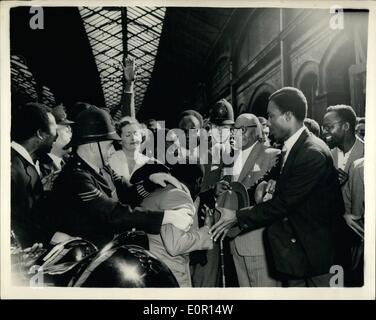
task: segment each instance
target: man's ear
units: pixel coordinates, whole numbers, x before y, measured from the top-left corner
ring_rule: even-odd
[[[39,140],[43,140],[44,139],[43,135],[43,131],[40,129],[38,129],[36,133],[36,135]]]
[[[345,131],[349,131],[350,129],[350,124],[348,122],[344,122],[343,124]]]
[[[291,111],[288,111],[284,113],[285,117],[286,120],[289,121],[291,120],[293,115]]]

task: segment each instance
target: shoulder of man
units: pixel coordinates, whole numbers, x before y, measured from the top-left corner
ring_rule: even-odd
[[[356,140],[355,143],[360,151],[360,153],[363,153],[364,155],[364,141],[357,137],[356,136]]]
[[[84,202],[90,201],[100,197],[103,193],[97,182],[93,173],[86,169],[79,166],[72,168],[70,172],[70,176],[65,175],[69,181],[70,192]]]
[[[160,198],[159,202],[162,209],[173,209],[182,207],[186,207],[191,209],[194,210],[194,204],[190,194],[187,191],[179,189],[171,185],[168,185],[168,186],[160,191]]]
[[[95,177],[92,169],[82,161],[78,160],[80,159],[72,158],[64,167],[60,175],[60,178],[65,181],[65,180],[69,181],[69,185],[74,186],[81,185],[79,184],[95,183]]]
[[[307,138],[304,142],[304,152],[307,153],[318,153],[328,155],[335,153],[337,148],[331,149],[329,149],[328,145],[320,138],[309,132],[308,131],[308,136]]]
[[[355,169],[359,169],[364,167],[364,158],[362,158],[355,160],[353,163],[354,170]]]

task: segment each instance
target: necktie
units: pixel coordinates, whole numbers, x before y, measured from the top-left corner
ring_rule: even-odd
[[[286,157],[287,149],[285,145],[283,145],[280,155],[280,159],[281,163],[280,168],[280,174],[282,173],[284,165],[285,165]]]

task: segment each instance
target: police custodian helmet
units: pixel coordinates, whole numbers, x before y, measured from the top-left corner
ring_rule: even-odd
[[[215,103],[215,104],[211,111],[210,116],[210,122],[216,125],[233,125],[234,123],[234,114],[232,106],[226,99],[222,99]]]
[[[77,273],[71,280],[69,286],[78,287],[104,287],[111,288],[115,287],[126,288],[179,287],[178,283],[173,274],[165,264],[160,261],[148,251],[137,245],[123,245],[118,247],[106,246],[99,252],[97,256],[88,263],[85,261]]]
[[[88,143],[95,142],[110,140],[121,141],[121,139],[118,134],[117,134],[110,115],[109,113],[95,106],[91,106],[91,107],[79,113],[75,121],[73,128],[73,134],[70,143],[65,146],[64,149],[68,149],[72,147]]]

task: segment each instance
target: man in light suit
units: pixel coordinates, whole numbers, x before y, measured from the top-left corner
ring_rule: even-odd
[[[223,177],[230,182],[235,181],[241,182],[246,188],[248,192],[251,204],[255,205],[255,191],[257,186],[261,181],[269,180],[270,176],[270,172],[277,162],[280,150],[266,147],[263,142],[262,127],[257,117],[252,114],[246,113],[241,115],[236,119],[235,126],[235,130],[241,130],[242,137],[241,142],[242,146],[235,146],[242,150],[235,162],[233,175]],[[264,228],[252,231],[236,236],[234,240],[230,242],[231,251],[236,269],[239,285],[241,287],[276,287],[281,284],[269,274],[271,267],[267,260],[265,252],[265,245],[263,237],[264,233]],[[235,193],[229,192],[225,192],[218,200],[218,206],[234,210],[240,209],[237,205],[237,197]]]
[[[271,132],[278,141],[283,143],[281,171],[276,183],[272,199],[248,208],[235,211],[222,208],[221,219],[210,229],[215,241],[224,235],[234,226],[238,224],[241,230],[246,231],[256,230],[263,227],[267,227],[267,240],[270,246],[275,268],[284,278],[288,286],[301,287],[326,287],[331,285],[331,269],[333,265],[343,265],[344,262],[339,255],[343,250],[344,206],[337,174],[330,151],[323,141],[307,131],[303,124],[307,111],[307,102],[305,96],[300,90],[290,87],[286,87],[277,91],[270,96],[268,106],[268,115]]]
[[[343,190],[345,207],[346,211],[344,217],[347,224],[353,231],[352,236],[353,242],[351,246],[351,264],[349,284],[352,286],[363,286],[364,278],[364,260],[364,189],[365,191],[364,182],[364,157],[355,161],[351,166],[349,173],[349,180]]]
[[[163,225],[159,235],[154,235],[148,234],[149,240],[149,251],[156,256],[169,267],[175,276],[178,282],[180,287],[192,287],[192,283],[189,262],[189,253],[198,250],[207,250],[213,248],[213,242],[209,233],[209,227],[208,222],[199,229],[198,222],[196,213],[198,205],[197,201],[194,202],[199,192],[203,173],[203,169],[202,165],[196,164],[178,164],[173,167],[171,172],[181,183],[181,189],[171,186],[157,190],[142,201],[141,206],[150,210],[164,210],[185,208],[195,215],[193,225],[189,231],[185,232],[178,229],[171,224]]]
[[[356,136],[355,130],[356,122],[356,115],[352,107],[345,105],[336,105],[328,108],[323,120],[323,134],[325,139],[331,150],[335,166],[338,171],[340,183],[343,189],[348,180],[349,170],[353,162],[358,159],[364,157],[364,142]]]

